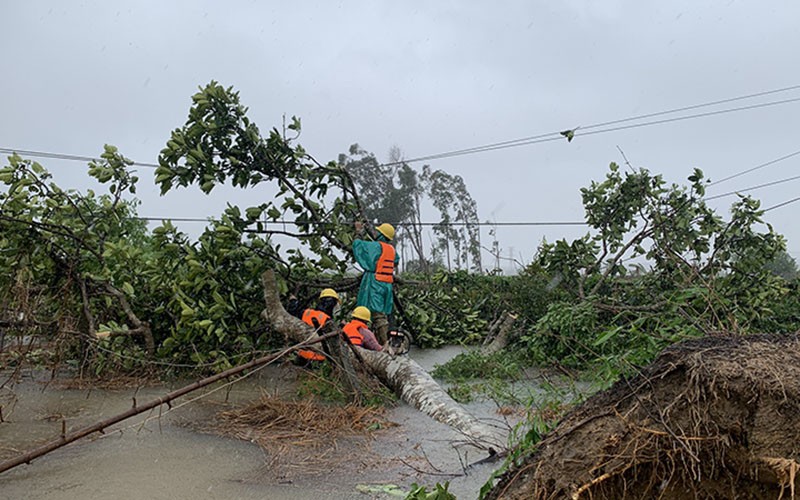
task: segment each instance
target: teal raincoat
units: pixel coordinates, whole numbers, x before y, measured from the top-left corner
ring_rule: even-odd
[[[378,282],[375,277],[376,265],[382,251],[380,243],[376,241],[354,240],[353,245],[353,253],[357,262],[365,272],[362,278],[357,299],[357,306],[365,306],[372,312],[383,313],[387,315],[391,314],[393,309],[392,283]],[[388,242],[385,237],[379,234],[378,241]],[[395,265],[398,260],[396,253],[395,258]]]

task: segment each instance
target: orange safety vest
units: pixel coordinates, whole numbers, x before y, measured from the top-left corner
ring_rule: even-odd
[[[354,318],[342,328],[344,332],[350,340],[353,345],[360,346],[363,344],[363,335],[360,333],[359,328],[366,328],[367,324],[362,321]]]
[[[306,309],[303,313],[301,320],[312,327],[314,326],[313,319],[317,319],[317,322],[321,328],[331,317],[324,313],[324,312],[312,309]],[[298,355],[302,358],[312,361],[324,361],[326,357],[319,353],[314,351],[301,349],[302,350],[298,350]]]
[[[393,283],[393,278],[394,264],[396,253],[393,246],[384,242],[379,242],[381,246],[382,251],[376,263],[375,276],[376,280],[380,282]]]

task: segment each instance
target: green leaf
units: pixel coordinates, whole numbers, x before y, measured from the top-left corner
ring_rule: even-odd
[[[610,328],[599,337],[593,344],[596,348],[604,344],[609,340],[618,334],[622,327],[618,326],[613,328]]]
[[[245,210],[245,213],[248,220],[253,221],[259,218],[260,217],[263,210],[262,207],[250,207]]]

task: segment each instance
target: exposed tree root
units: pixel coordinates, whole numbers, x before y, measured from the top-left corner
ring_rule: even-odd
[[[655,362],[630,379],[619,381],[609,390],[599,393],[571,412],[531,455],[517,462],[500,480],[488,498],[581,499],[640,499],[795,498],[800,462],[800,340],[796,334],[783,336],[715,337],[683,342],[664,351]]]

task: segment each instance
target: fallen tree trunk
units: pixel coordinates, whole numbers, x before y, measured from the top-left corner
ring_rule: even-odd
[[[33,460],[77,440],[97,432],[103,433],[106,428],[134,416],[166,404],[171,407],[170,402],[180,397],[221,380],[238,374],[252,368],[269,363],[299,348],[325,340],[332,337],[338,336],[338,331],[324,336],[321,336],[302,342],[283,351],[256,359],[244,364],[198,381],[139,406],[135,402],[132,408],[124,412],[89,426],[67,433],[63,427],[61,437],[37,448],[7,461],[0,463],[0,473],[25,463],[29,463]]]
[[[386,385],[397,393],[404,401],[437,420],[450,426],[463,434],[468,441],[475,446],[493,453],[506,450],[506,440],[503,432],[480,421],[449,396],[423,368],[413,360],[406,356],[393,357],[385,353],[355,347],[367,367]],[[295,341],[302,341],[315,333],[313,329],[287,312],[281,304],[274,274],[270,269],[262,275],[266,308],[263,314],[274,330]]]

